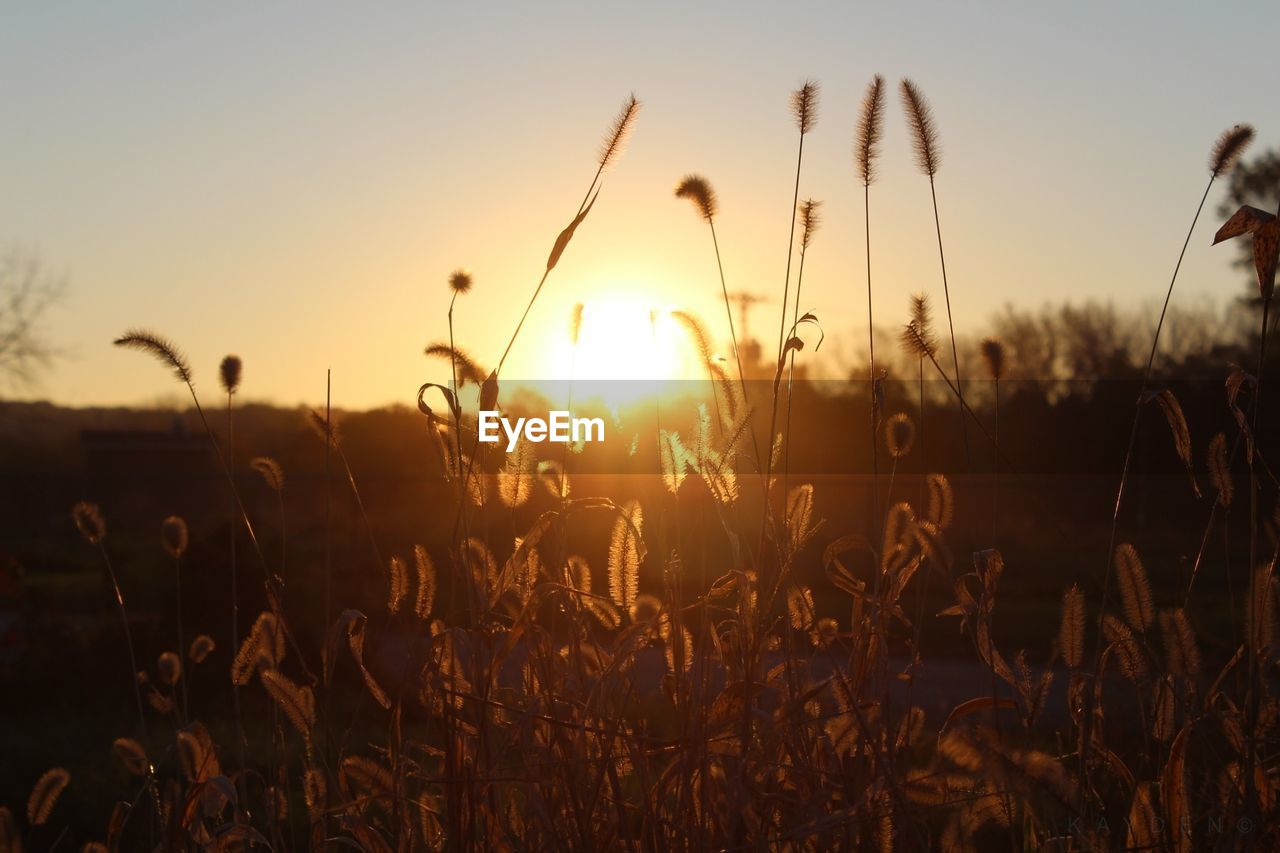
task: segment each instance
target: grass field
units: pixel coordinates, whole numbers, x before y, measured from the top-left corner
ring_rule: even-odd
[[[804,372],[832,319],[804,311],[804,258],[820,237],[821,205],[798,198],[806,138],[816,122],[818,87],[805,83],[791,100],[797,141],[795,214],[776,343],[739,340],[726,281],[708,282],[723,298],[726,318],[680,318],[706,374],[681,395],[640,397],[612,414],[613,451],[523,442],[514,451],[477,441],[478,410],[529,411],[502,373],[512,344],[482,368],[454,336],[454,315],[479,310],[483,285],[461,270],[442,282],[430,381],[412,410],[338,418],[321,409],[245,438],[236,432],[242,365],[231,356],[218,369],[222,393],[197,394],[194,370],[177,345],[146,329],[116,340],[167,369],[191,399],[185,422],[207,476],[162,523],[141,528],[140,491],[166,480],[150,473],[106,501],[59,507],[55,523],[14,534],[40,562],[80,568],[26,578],[26,594],[42,612],[13,668],[2,752],[44,774],[5,782],[22,796],[0,808],[0,850],[460,849],[1134,850],[1273,849],[1280,832],[1280,695],[1277,691],[1277,480],[1268,462],[1273,426],[1260,420],[1275,262],[1274,217],[1246,207],[1218,235],[1256,242],[1260,292],[1247,364],[1215,364],[1207,392],[1156,371],[1164,313],[1128,386],[1098,392],[1076,409],[1017,392],[1017,354],[992,337],[975,346],[953,335],[941,217],[918,251],[939,254],[943,300],[915,299],[904,313],[896,353],[876,348],[876,318],[866,318],[867,363],[840,394],[826,394]],[[543,321],[532,308],[577,240],[639,114],[633,97],[608,130],[590,186],[557,239],[510,342]],[[877,77],[868,88],[857,138],[856,175],[872,241],[874,182],[889,84]],[[901,96],[920,171],[934,189],[940,135],[922,91],[903,80]],[[691,174],[676,189],[715,255],[718,200],[707,178]],[[1253,135],[1234,126],[1211,149],[1210,183],[1229,170]],[[1104,444],[1113,470],[1057,470],[1054,459]],[[401,447],[404,470],[379,469],[378,443]],[[849,303],[872,302],[870,264]],[[305,445],[311,464],[281,464]]]

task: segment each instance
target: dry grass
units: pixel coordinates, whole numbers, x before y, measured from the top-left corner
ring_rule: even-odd
[[[947,543],[957,508],[949,479],[929,474],[919,500],[893,494],[892,473],[882,515],[822,519],[816,486],[774,478],[778,381],[767,423],[722,373],[712,384],[725,401],[714,427],[705,406],[690,432],[662,429],[653,435],[663,488],[649,505],[580,494],[568,454],[541,459],[527,443],[509,457],[474,440],[474,420],[452,394],[461,380],[481,385],[482,407],[497,398],[497,370],[486,375],[455,343],[426,351],[450,363],[450,419],[427,413],[438,465],[454,482],[452,505],[431,508],[453,524],[447,549],[385,559],[331,417],[317,414],[316,425],[351,491],[375,565],[363,577],[380,587],[378,612],[343,609],[317,648],[294,635],[284,551],[268,556],[251,540],[264,568],[260,614],[243,635],[236,624],[230,671],[209,671],[214,641],[205,635],[159,659],[155,683],[130,662],[140,719],[111,749],[133,782],[100,835],[108,849],[437,849],[660,850],[664,849],[1049,850],[1229,848],[1277,836],[1278,821],[1275,551],[1248,567],[1247,613],[1225,666],[1199,651],[1194,601],[1160,610],[1170,595],[1152,585],[1136,549],[1122,543],[1111,558],[1122,607],[1097,606],[1087,574],[1065,590],[1050,657],[1036,665],[996,643],[1000,578],[1036,567],[1008,566],[994,546],[961,558]],[[911,696],[922,671],[920,628],[930,618],[956,621],[984,677],[935,729]],[[194,676],[262,694],[270,711],[242,721],[271,747],[257,756],[215,739],[178,693]],[[1213,512],[1232,506],[1235,447],[1245,437],[1252,480],[1275,487],[1247,418],[1231,397],[1238,433],[1216,436],[1208,454]],[[961,395],[959,361],[943,370],[922,297],[902,337],[923,372],[927,361],[948,384],[965,420],[994,446],[1008,477],[1018,473]],[[696,579],[667,519],[695,511],[726,544],[732,559]],[[588,195],[555,247],[534,298],[583,220],[604,170],[618,155],[638,108],[632,98],[610,130]],[[57,842],[43,831],[71,777],[56,767],[35,782],[26,810],[28,844]],[[921,168],[933,179],[938,161],[936,130],[918,90],[902,84]],[[175,347],[152,333],[131,333],[117,342],[155,355],[195,394],[190,367]],[[882,89],[876,77],[858,136],[864,190],[878,142]],[[875,432],[896,467],[918,438],[911,417],[897,412]],[[106,525],[97,507],[82,503],[73,510],[75,525],[111,569]],[[607,564],[595,567],[574,548],[579,531],[601,520],[608,530]],[[280,502],[279,539],[284,542],[285,472],[272,459],[258,456],[249,464]],[[706,180],[691,176],[678,190],[714,229],[715,197]],[[332,702],[342,671],[358,675],[360,728]],[[814,125],[817,87],[807,83],[792,98],[801,146]],[[799,275],[788,340],[779,342],[777,369],[801,354]],[[819,567],[848,617],[820,616],[812,581]],[[189,542],[186,524],[166,520],[163,543],[179,572]],[[24,834],[12,809],[0,809],[0,851],[18,851]],[[229,442],[224,461],[234,521],[253,531],[236,488]],[[927,585],[950,590],[954,601],[935,618],[923,610]],[[1248,139],[1238,131],[1215,148],[1215,177]],[[816,202],[802,208],[801,265],[816,223]],[[993,379],[1003,375],[1006,355],[994,341],[983,347]],[[222,373],[228,400],[241,381],[239,362]],[[1091,611],[1098,624],[1096,660],[1085,654]],[[822,555],[813,554],[815,533],[825,524],[833,533]],[[745,449],[764,429],[771,459]],[[1213,833],[1252,820],[1253,836]],[[130,625],[114,572],[110,577],[126,632]],[[1064,707],[1049,708],[1054,683],[1065,684]],[[472,287],[457,274],[450,281],[451,299]],[[1179,451],[1191,441],[1172,418]]]

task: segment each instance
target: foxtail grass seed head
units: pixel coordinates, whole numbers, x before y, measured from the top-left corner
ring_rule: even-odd
[[[918,166],[926,175],[933,177],[939,168],[941,152],[936,127],[930,106],[912,80],[903,78],[900,85],[900,93],[909,129],[911,133]]]
[[[1238,124],[1220,134],[1212,150],[1209,163],[1211,174],[1215,179],[1230,169],[1251,143],[1255,134],[1254,128],[1248,124]]]
[[[456,371],[459,384],[470,382],[479,385],[483,383],[488,373],[481,368],[467,352],[455,346],[451,348],[447,343],[439,342],[428,345],[424,350],[424,355],[434,358],[438,358],[450,364],[450,369]]]
[[[539,461],[537,468],[537,475],[552,497],[559,499],[567,498],[569,494],[569,482],[563,466],[559,461],[552,459]]]
[[[886,442],[890,455],[895,458],[900,458],[908,454],[912,448],[915,435],[915,427],[913,422],[905,413],[899,412],[890,417],[886,425],[885,432]]]
[[[103,541],[106,531],[106,525],[98,506],[94,503],[82,501],[74,505],[71,512],[72,518],[81,536],[91,545],[98,545]]]
[[[989,376],[994,380],[998,381],[1004,376],[1005,364],[1005,356],[1003,344],[995,338],[987,337],[981,343],[982,356],[987,368]]]
[[[869,85],[864,97],[855,142],[855,161],[859,175],[865,186],[869,186],[876,178],[875,161],[879,154],[879,145],[883,130],[884,94],[884,80],[878,73]]]
[[[592,576],[590,566],[586,559],[579,555],[570,555],[562,569],[562,577],[565,586],[580,592],[590,593],[592,589]]]
[[[263,456],[252,459],[249,466],[259,474],[270,489],[278,493],[282,491],[284,483],[284,474],[280,465],[272,458]]]
[[[228,355],[220,362],[220,382],[225,391],[229,394],[234,394],[240,385],[242,377],[242,361],[237,355]]]
[[[1198,676],[1201,663],[1200,654],[1193,631],[1184,610],[1177,609],[1160,613],[1160,620],[1170,672],[1175,675],[1187,680],[1193,680]]]
[[[1135,548],[1130,543],[1123,543],[1116,548],[1115,559],[1116,574],[1126,622],[1136,631],[1142,631],[1151,626],[1155,618],[1155,612],[1151,589],[1143,564]]]
[[[629,610],[629,614],[633,623],[643,623],[651,621],[658,616],[662,608],[661,600],[650,594],[642,594],[637,596]]]
[[[801,631],[808,631],[814,626],[815,618],[815,606],[812,592],[809,587],[802,585],[797,585],[790,588],[787,595],[788,616],[792,628]]]
[[[918,293],[911,296],[910,307],[911,318],[904,328],[900,338],[901,344],[908,353],[920,359],[935,357],[937,344],[932,328],[931,308],[926,294]]]
[[[1134,682],[1144,679],[1148,672],[1146,657],[1140,649],[1138,640],[1133,630],[1125,622],[1110,614],[1105,614],[1103,618],[1103,636],[1112,646],[1112,656],[1120,673],[1129,680]]]
[[[468,293],[471,289],[473,284],[472,274],[468,271],[460,268],[451,273],[448,280],[450,289],[454,294],[461,295]]]
[[[705,325],[699,317],[687,311],[677,310],[671,312],[670,316],[684,327],[698,352],[702,364],[710,364],[713,357],[710,335]]]
[[[940,529],[944,530],[951,526],[954,515],[954,494],[948,478],[944,475],[939,473],[931,473],[926,476],[926,484],[929,497],[927,519]]]
[[[400,556],[392,556],[389,561],[388,574],[388,588],[387,609],[389,614],[394,614],[400,612],[408,591],[408,570],[405,561]]]
[[[189,782],[199,782],[220,775],[221,771],[214,742],[211,736],[202,724],[197,721],[177,733],[177,749],[180,767],[183,774]],[[268,814],[271,821],[286,819],[287,815],[287,805],[284,801],[280,786],[276,786],[272,798],[273,788],[269,787],[263,792],[275,801],[267,805],[274,810]]]
[[[574,305],[571,312],[570,323],[570,334],[571,344],[576,347],[579,343],[583,316],[584,308],[584,304],[580,302]]]
[[[805,483],[794,487],[787,494],[784,517],[785,525],[793,552],[799,551],[814,529],[813,516],[814,490],[812,484]]]
[[[319,821],[323,816],[325,805],[327,783],[323,774],[319,769],[309,768],[304,773],[302,779],[303,796],[312,821]]]
[[[816,123],[817,113],[817,100],[819,88],[818,83],[814,81],[806,81],[801,87],[791,94],[791,108],[798,127],[802,135],[808,134],[813,128]]]
[[[932,335],[932,313],[927,294],[921,293],[912,294],[910,302],[910,319],[926,334]]]
[[[640,544],[637,534],[643,527],[643,514],[639,502],[634,500],[627,503],[614,524],[610,540],[607,563],[610,595],[614,603],[620,608],[628,610],[635,605],[639,590]]]
[[[315,409],[310,409],[308,421],[317,435],[323,440],[328,442],[333,449],[337,449],[341,442],[341,433],[339,425],[335,417],[326,417],[325,413]]]
[[[189,544],[189,533],[187,523],[179,516],[169,516],[162,522],[161,533],[162,543],[165,550],[170,556],[176,559],[181,558],[185,553]]]
[[[801,203],[799,207],[799,214],[802,230],[801,245],[802,249],[808,249],[813,236],[821,223],[821,202],[810,198]]]
[[[429,554],[423,545],[414,545],[415,569],[417,585],[414,609],[418,618],[424,620],[430,617],[434,601],[436,588],[436,572]]]
[[[180,656],[171,651],[166,651],[159,656],[157,667],[161,682],[171,687],[177,684],[182,675],[182,662]]]
[[[116,739],[112,745],[112,750],[127,772],[135,776],[142,776],[149,772],[150,763],[145,750],[142,745],[132,738],[122,737]]]
[[[264,688],[305,740],[310,741],[311,730],[315,722],[315,706],[314,695],[310,687],[298,685],[274,669],[261,671],[260,679]]]
[[[47,821],[59,798],[71,780],[70,773],[64,768],[56,767],[45,772],[32,788],[27,805],[28,822],[33,826],[43,826]]]
[[[115,345],[148,353],[159,360],[173,371],[178,380],[189,384],[192,380],[192,372],[189,364],[184,355],[170,341],[148,330],[132,329],[114,341]]]
[[[910,354],[921,359],[936,357],[936,341],[930,333],[913,320],[905,325],[900,338],[902,346]]]
[[[188,651],[188,659],[193,663],[200,664],[216,649],[216,643],[210,636],[201,634],[192,641]]]
[[[624,104],[618,115],[604,138],[600,151],[599,164],[602,170],[607,169],[621,154],[634,127],[635,120],[641,105],[633,93]]]
[[[675,197],[690,200],[698,210],[700,215],[710,223],[718,212],[717,198],[714,190],[706,179],[700,175],[690,174],[683,178],[675,190]]]

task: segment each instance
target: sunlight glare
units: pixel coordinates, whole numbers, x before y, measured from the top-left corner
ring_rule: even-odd
[[[685,333],[668,308],[656,308],[638,300],[614,297],[606,297],[584,303],[576,344],[568,333],[557,348],[563,348],[563,356],[555,358],[557,364],[566,366],[575,386],[575,395],[581,399],[598,398],[612,409],[664,391],[676,380],[691,378],[692,361]]]

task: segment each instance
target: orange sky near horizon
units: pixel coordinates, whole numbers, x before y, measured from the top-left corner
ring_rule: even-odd
[[[1245,120],[1259,127],[1253,154],[1280,144],[1269,103],[1250,87],[1280,14],[1263,4],[1151,12],[1102,4],[978,13],[935,2],[925,8],[858,10],[827,2],[800,11],[761,4],[656,5],[641,15],[608,6],[359,9],[298,4],[196,9],[140,2],[107,8],[26,7],[11,12],[0,38],[0,89],[10,115],[0,139],[0,244],[32,250],[70,285],[47,330],[64,354],[34,387],[6,395],[77,405],[133,404],[181,399],[164,370],[110,344],[128,327],[151,327],[187,351],[202,389],[214,392],[218,360],[229,351],[244,357],[246,400],[322,401],[326,368],[334,369],[335,402],[349,409],[412,401],[421,382],[445,380],[448,368],[421,355],[426,343],[447,339],[448,274],[457,266],[471,269],[476,288],[457,302],[455,333],[460,345],[487,367],[495,363],[538,279],[555,236],[571,217],[593,173],[598,142],[628,91],[644,101],[631,141],[540,299],[510,357],[508,378],[553,379],[567,374],[564,344],[573,304],[688,310],[702,317],[728,356],[723,306],[707,228],[672,188],[689,171],[707,175],[721,198],[717,226],[730,288],[775,299],[751,312],[752,332],[776,343],[794,176],[796,133],[786,98],[807,77],[822,83],[818,126],[807,140],[800,195],[823,201],[823,222],[807,261],[802,306],[822,318],[831,369],[861,350],[866,320],[862,191],[852,169],[852,138],[864,86],[879,71],[890,86],[879,181],[871,189],[876,322],[887,328],[902,322],[913,290],[942,298],[928,182],[915,168],[895,89],[900,76],[912,76],[932,103],[944,145],[938,191],[957,331],[979,330],[999,306],[1096,299],[1137,307],[1160,299],[1205,180],[1208,150],[1220,130]],[[1243,292],[1248,279],[1229,266],[1235,248],[1209,248],[1220,192],[1215,189],[1182,268],[1177,303],[1230,298]],[[612,350],[601,342],[586,359],[597,372],[632,370],[635,328]]]

